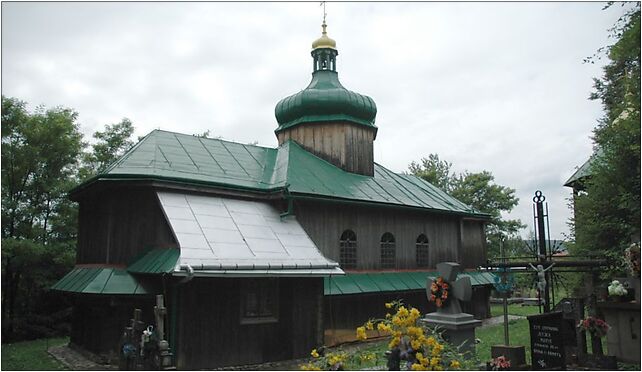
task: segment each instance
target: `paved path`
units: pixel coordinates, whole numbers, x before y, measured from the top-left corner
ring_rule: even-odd
[[[502,324],[504,320],[504,315],[499,315],[501,316],[497,316],[490,318],[482,320],[482,323],[481,328],[485,328],[486,327],[495,325]],[[527,318],[524,316],[510,315],[509,313],[508,317],[509,321],[514,320],[523,319]]]
[[[118,370],[117,366],[99,364],[89,359],[77,351],[66,345],[51,347],[48,350],[49,354],[51,355],[63,364],[68,370]]]

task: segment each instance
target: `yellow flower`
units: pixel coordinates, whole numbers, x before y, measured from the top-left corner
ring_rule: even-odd
[[[319,357],[319,355],[316,349],[313,349],[310,354],[311,354],[312,357],[317,358]]]
[[[392,317],[392,320],[393,324],[397,326],[401,326],[403,322],[402,322],[401,318],[396,315]]]
[[[433,370],[438,371],[442,371],[443,369],[444,368],[440,365],[436,365],[438,366],[434,366],[433,369]]]
[[[366,340],[367,338],[366,331],[365,327],[361,326],[356,329],[356,336],[358,340]]]
[[[365,328],[368,330],[373,330],[373,323],[371,321],[367,321],[365,325]]]
[[[304,364],[299,366],[300,369],[303,370],[313,371],[318,370],[316,371],[321,370],[320,368],[315,365],[311,363],[307,363],[309,364]]]
[[[385,307],[389,309],[392,308],[393,304],[391,303],[385,303]]]
[[[426,370],[426,369],[423,365],[415,363],[411,365],[411,370],[415,371],[419,371]]]
[[[444,346],[438,343],[435,343],[432,350],[432,356],[434,356],[435,357],[440,355],[443,350]]]
[[[392,349],[399,345],[400,341],[401,340],[397,337],[393,337],[388,345],[389,349]]]
[[[390,319],[392,315],[389,313],[388,312],[385,316],[386,319]]]
[[[457,369],[461,367],[460,362],[456,360],[452,360],[450,364],[450,367],[453,368]]]
[[[417,340],[412,340],[411,343],[411,347],[415,350],[417,350],[421,348],[421,343]]]
[[[433,337],[431,336],[427,338],[426,343],[427,345],[432,347],[433,346],[436,344],[436,339]]]
[[[397,312],[397,315],[404,317],[408,316],[409,314],[408,310],[403,306],[400,306]]]
[[[438,366],[440,362],[440,358],[431,358],[430,362],[430,366],[433,367]]]
[[[421,314],[420,313],[416,308],[411,308],[410,313],[411,316],[415,318],[419,318]]]
[[[386,332],[392,332],[392,330],[390,326],[384,323],[378,323],[377,328],[379,331]]]

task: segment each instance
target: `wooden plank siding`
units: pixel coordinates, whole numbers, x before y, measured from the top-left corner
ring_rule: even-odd
[[[79,200],[79,218],[77,264],[111,264],[124,265],[144,251],[149,248],[162,248],[177,247],[176,242],[160,207],[154,190],[150,188],[131,188],[121,187],[104,190],[99,196],[87,197]]]
[[[298,125],[287,129],[277,134],[279,146],[290,139],[296,142],[308,151],[344,170],[351,172],[370,176],[374,176],[374,154],[373,145],[375,133],[373,129],[348,123],[334,122],[336,123],[315,123],[311,125]]]
[[[437,263],[447,261],[460,262],[466,268],[474,268],[485,263],[485,247],[483,223],[475,221],[461,221],[461,217],[457,216],[389,208],[380,208],[307,201],[295,201],[295,211],[298,220],[311,238],[326,257],[339,262],[339,238],[345,230],[350,229],[357,234],[357,270],[380,270],[380,239],[384,233],[389,232],[394,235],[396,243],[396,269],[418,269],[416,259],[416,242],[419,234],[425,234],[429,241],[429,268],[434,268]]]
[[[241,324],[241,289],[246,278],[196,278],[180,286],[178,324],[178,346],[177,365],[178,369],[199,369],[251,364],[298,358],[308,356],[311,349],[322,344],[322,318],[323,278],[279,278],[278,322],[259,324]]]
[[[154,304],[154,296],[111,296],[83,295],[74,297],[74,303],[70,336],[70,343],[101,356],[105,361],[117,364],[120,340],[125,327],[130,325],[130,320],[133,316],[133,311],[136,307],[142,310],[142,320],[147,324],[153,324],[154,318],[153,308]]]
[[[373,293],[353,295],[325,296],[324,305],[324,324],[326,325],[325,338],[326,347],[337,343],[357,340],[355,333],[356,327],[360,326],[370,319],[383,319],[390,310],[385,308],[385,303],[401,299],[405,305],[415,307],[423,314],[437,311],[434,303],[428,302],[425,290]],[[475,286],[473,290],[473,296],[471,301],[462,302],[462,311],[474,315],[475,319],[485,319],[490,317],[490,305],[488,300],[491,286]]]

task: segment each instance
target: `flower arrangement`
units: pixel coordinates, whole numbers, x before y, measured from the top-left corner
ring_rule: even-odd
[[[367,340],[369,331],[378,331],[379,335],[389,336],[388,343],[389,352],[388,367],[396,363],[397,370],[401,361],[405,361],[407,370],[445,370],[472,369],[473,365],[466,364],[467,358],[454,347],[443,340],[440,334],[435,331],[427,334],[418,322],[422,315],[416,308],[404,306],[401,300],[384,304],[386,308],[392,310],[382,319],[371,319],[356,329],[356,336],[358,340]],[[312,360],[306,364],[300,365],[301,370],[328,370],[359,369],[376,367],[377,370],[386,363],[383,354],[379,355],[365,348],[348,354],[340,351],[324,354],[324,351],[311,350]]]
[[[607,333],[610,327],[604,320],[591,316],[584,319],[579,323],[578,327],[600,338],[604,337]]]
[[[430,288],[431,294],[428,301],[434,302],[438,308],[440,308],[445,305],[448,299],[449,291],[449,284],[443,280],[442,276],[438,276],[432,283]]]
[[[629,247],[625,249],[624,254],[625,253],[623,258],[625,266],[632,276],[636,277],[640,277],[640,264],[641,250],[640,243],[632,243]]]
[[[489,364],[491,370],[506,370],[510,368],[511,364],[510,360],[509,360],[504,356],[499,356],[497,357],[492,359]]]
[[[613,280],[608,287],[608,294],[611,296],[623,296],[627,295],[628,292],[624,285],[617,280]]]

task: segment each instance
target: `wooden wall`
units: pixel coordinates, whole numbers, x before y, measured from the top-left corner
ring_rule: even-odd
[[[462,223],[462,246],[460,254],[460,264],[468,268],[474,268],[480,265],[484,265],[487,259],[486,254],[485,226],[478,221],[464,220]]]
[[[375,133],[373,129],[364,126],[347,123],[308,123],[289,128],[277,134],[279,145],[290,139],[295,141],[308,151],[347,171],[370,176],[374,176],[374,165],[373,144]]]
[[[178,369],[201,369],[237,365],[243,365],[298,358],[309,356],[310,350],[322,344],[322,334],[323,278],[279,278],[279,313],[278,322],[263,324],[240,324],[240,308],[242,281],[248,279],[236,278],[195,278],[189,282],[180,286],[178,318]]]
[[[332,337],[333,330],[339,334],[343,330],[352,331],[353,336],[355,328],[362,325],[369,319],[383,319],[390,310],[385,308],[385,303],[401,299],[407,307],[411,306],[416,308],[423,314],[436,311],[436,306],[427,300],[425,290],[374,293],[351,295],[345,295],[325,296],[324,305],[324,323],[326,327],[326,340],[342,338],[343,341],[350,340],[343,337]],[[485,319],[490,317],[490,307],[489,298],[491,286],[474,286],[472,301],[462,302],[462,311],[474,315],[475,319]]]
[[[134,188],[120,187],[105,190],[99,194],[88,195],[79,201],[79,218],[77,264],[126,264],[142,252],[149,248],[168,248],[177,246],[172,233],[164,217],[156,195],[152,188]]]
[[[474,221],[462,221],[460,216],[411,211],[394,208],[379,208],[304,201],[296,201],[295,212],[298,220],[311,238],[326,257],[339,262],[339,239],[344,230],[351,229],[357,234],[357,270],[380,270],[380,238],[386,231],[395,235],[396,245],[396,269],[418,269],[416,262],[416,241],[418,236],[423,233],[429,238],[429,268],[434,268],[437,263],[447,261],[460,262],[466,268],[473,268],[485,263],[485,243],[482,223]]]
[[[106,362],[118,360],[119,344],[124,327],[129,325],[135,308],[140,308],[143,316],[142,320],[148,324],[153,322],[153,310],[154,300],[153,296],[112,296],[84,295],[74,297],[74,304],[70,337],[71,344],[82,348],[103,357]]]

